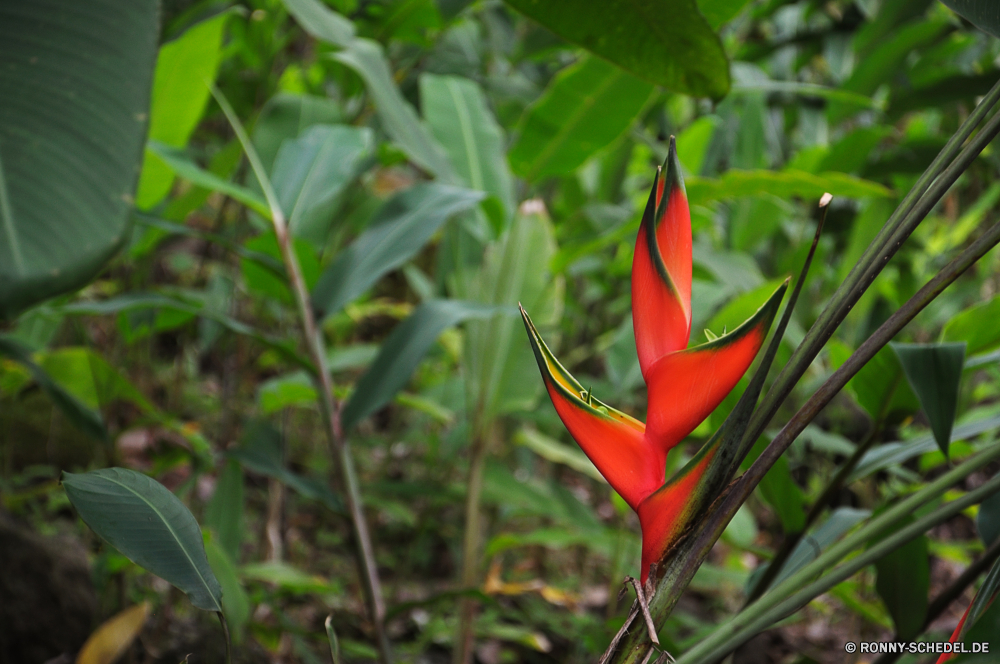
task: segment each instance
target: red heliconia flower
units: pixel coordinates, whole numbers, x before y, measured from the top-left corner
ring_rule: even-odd
[[[743,376],[762,346],[786,286],[781,286],[762,308],[738,328],[708,343],[687,349],[691,324],[692,242],[689,207],[672,137],[667,161],[656,176],[638,233],[632,269],[633,322],[641,371],[648,390],[648,412],[646,425],[596,399],[556,360],[522,308],[522,315],[550,398],[564,425],[612,487],[639,516],[643,537],[641,579],[646,580],[650,564],[657,562],[686,526],[701,501],[695,500],[698,483],[717,451],[717,445],[706,445],[686,467],[664,484],[667,454],[712,412]]]

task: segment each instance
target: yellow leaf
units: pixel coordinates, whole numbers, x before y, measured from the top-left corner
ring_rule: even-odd
[[[148,601],[124,610],[103,623],[88,639],[82,648],[76,660],[76,664],[112,664],[117,661],[133,642],[140,632],[149,614],[150,608]]]

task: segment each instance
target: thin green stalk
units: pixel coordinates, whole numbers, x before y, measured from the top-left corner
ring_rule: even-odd
[[[481,529],[480,510],[485,464],[490,445],[492,426],[485,432],[477,428],[471,447],[470,464],[465,505],[465,523],[461,580],[462,590],[471,590],[479,585],[480,563],[479,541]],[[453,651],[453,664],[469,664],[472,660],[475,639],[474,629],[478,603],[473,597],[463,597],[459,603],[459,627]]]
[[[978,488],[920,518],[819,579],[803,587],[801,583],[814,575],[819,567],[819,559],[777,587],[759,602],[718,627],[715,632],[677,660],[677,664],[690,664],[713,660],[726,654],[779,620],[797,610],[819,595],[933,527],[957,514],[967,507],[978,503],[1000,490],[1000,475]]]
[[[288,227],[275,192],[257,152],[232,108],[220,91],[211,85],[213,95],[227,117],[243,147],[247,157],[265,195],[271,214],[271,220],[296,302],[305,341],[316,370],[316,377],[319,388],[319,404],[326,430],[331,456],[339,460],[348,510],[354,528],[359,560],[381,663],[388,664],[392,661],[385,626],[386,610],[371,539],[363,508],[363,504],[350,445],[344,435],[340,420],[340,408],[333,394],[333,386],[326,360],[327,355],[322,334],[317,325],[300,264],[294,250]]]
[[[818,518],[840,490],[863,456],[871,447],[881,426],[876,422],[867,436],[856,448],[851,457],[839,468],[837,473],[826,486],[820,496],[814,503],[807,514],[801,529],[785,537],[776,553],[769,563],[763,574],[746,599],[744,607],[756,601],[770,586],[776,578],[805,533]]]
[[[221,624],[224,633],[225,643],[225,664],[232,664],[231,647],[231,637],[228,623],[222,611],[216,612]]]

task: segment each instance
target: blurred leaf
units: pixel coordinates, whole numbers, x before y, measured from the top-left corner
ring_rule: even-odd
[[[319,124],[329,125],[343,123],[344,115],[339,104],[334,100],[324,97],[279,93],[265,103],[253,127],[252,140],[266,172],[272,172],[275,159],[283,142],[288,139],[296,139],[312,126]]]
[[[782,456],[771,468],[760,482],[759,486],[761,494],[778,515],[785,533],[794,533],[801,532],[805,525],[806,515],[804,508],[805,500],[802,490],[794,480],[790,471],[787,458]]]
[[[969,643],[990,643],[991,638],[995,637],[1000,629],[1000,602],[995,601],[997,594],[1000,589],[1000,561],[994,563],[975,596],[973,601],[968,610],[965,627],[964,642]],[[976,661],[985,662],[995,660],[995,652],[990,658]]]
[[[325,483],[298,475],[287,468],[282,458],[281,435],[271,424],[261,421],[252,421],[245,427],[240,445],[226,454],[231,458],[235,459],[249,470],[276,479],[309,499],[318,501],[336,513],[344,513],[344,506],[339,496],[333,493]]]
[[[672,91],[697,97],[723,98],[729,88],[729,66],[719,38],[699,11],[694,0],[671,0],[667,3],[643,2],[637,3],[624,0],[610,0],[597,5],[581,0],[506,0],[509,4],[563,38],[580,46],[638,76]]]
[[[207,170],[203,169],[193,162],[184,152],[151,139],[147,145],[147,153],[153,154],[175,174],[200,187],[222,193],[245,205],[266,218],[270,219],[270,211],[267,204],[262,197],[251,190],[222,178]]]
[[[548,267],[557,247],[551,222],[538,201],[530,201],[522,206],[507,232],[487,248],[481,268],[459,275],[453,281],[453,288],[458,296],[465,300],[512,309],[520,302],[527,311],[537,312],[536,321],[539,327],[554,325],[561,316],[563,283],[560,278],[552,276]],[[537,367],[530,346],[523,337],[519,317],[498,313],[488,320],[474,320],[467,323],[463,359],[467,404],[478,411],[473,417],[486,424],[498,415],[520,409],[530,410],[543,387],[536,377]]]
[[[471,318],[484,318],[494,316],[496,307],[452,300],[432,300],[423,303],[405,320],[396,327],[383,343],[378,356],[356,385],[342,412],[342,426],[346,432],[356,424],[388,403],[398,391],[405,386],[413,372],[428,350],[445,329]],[[508,315],[512,318],[516,312],[512,311]]]
[[[689,176],[696,176],[701,174],[702,169],[709,146],[717,128],[721,122],[720,117],[713,115],[706,115],[692,122],[676,139],[677,155]]]
[[[40,366],[34,362],[27,348],[9,337],[0,335],[0,356],[6,356],[27,368],[40,388],[45,391],[54,404],[68,417],[73,424],[89,435],[99,440],[106,441],[110,439],[100,412],[94,407],[89,406],[82,400],[57,382]]]
[[[259,260],[245,258],[240,261],[241,272],[248,288],[251,292],[289,304],[294,301],[285,274],[279,275],[261,264]],[[320,266],[314,245],[304,239],[292,237],[292,245],[300,266],[306,287],[310,288],[316,284],[320,276]],[[251,252],[268,256],[275,260],[282,260],[281,253],[274,232],[267,232],[248,239],[244,244],[244,249]]]
[[[988,547],[995,542],[1000,535],[1000,494],[996,494],[982,501],[979,507],[977,517],[977,529],[984,544]]]
[[[749,170],[730,170],[717,179],[695,177],[687,178],[685,183],[690,203],[694,205],[702,205],[715,200],[723,200],[761,194],[771,194],[780,198],[817,198],[828,192],[839,198],[887,197],[892,192],[880,184],[841,173],[832,172],[815,175],[810,173],[788,169],[783,171]]]
[[[131,470],[120,468],[107,468],[82,474],[63,473],[62,482],[70,501],[90,528],[133,562],[171,583],[187,594],[195,606],[207,610],[221,612],[222,589],[208,563],[201,531],[191,512],[176,496],[155,480]]]
[[[890,348],[884,347],[848,382],[848,389],[853,395],[858,403],[870,416],[875,422],[883,422],[889,419],[897,419],[915,411],[920,407],[920,403],[905,377],[899,358]],[[844,344],[835,340],[828,344],[832,368],[836,369],[848,359],[853,351]]]
[[[123,610],[102,623],[87,640],[77,655],[76,664],[114,664],[130,647],[141,632],[150,612],[150,606],[147,601]]]
[[[420,96],[422,113],[435,137],[445,149],[461,182],[467,186],[495,198],[502,205],[504,220],[509,219],[515,210],[513,183],[505,155],[506,141],[503,130],[497,122],[489,108],[483,91],[474,81],[456,76],[441,76],[425,73],[420,76]]]
[[[531,428],[523,428],[514,435],[515,443],[526,447],[550,462],[565,465],[602,483],[607,483],[607,480],[603,477],[590,460],[578,447],[566,445]]]
[[[0,172],[0,320],[9,319],[31,305],[61,293],[73,291],[91,280],[127,239],[141,143],[145,137],[158,34],[159,3],[149,0],[127,3],[111,0],[67,4],[61,0],[17,0],[0,4],[0,100]]]
[[[325,245],[338,196],[355,176],[360,162],[371,153],[374,140],[370,129],[339,125],[315,125],[305,130],[298,138],[287,140],[282,143],[275,160],[271,179],[281,207],[287,219],[291,232],[320,246]]]
[[[796,572],[817,558],[822,552],[826,548],[859,523],[871,516],[872,511],[845,507],[841,507],[833,511],[827,519],[810,533],[803,536],[772,583],[772,587],[776,586]],[[766,563],[756,569],[749,580],[748,587],[753,587],[760,576],[766,569]]]
[[[279,588],[294,594],[338,594],[342,591],[339,586],[316,575],[309,574],[283,561],[270,561],[245,565],[239,569],[242,578],[274,584]]]
[[[928,549],[928,538],[924,535],[920,535],[882,557],[875,564],[877,575],[875,588],[893,619],[896,634],[901,641],[911,640],[921,632],[927,611],[930,576]],[[885,533],[885,537],[899,529],[913,523],[914,518],[910,516],[897,522],[897,527],[891,532]],[[870,543],[877,544],[884,537]]]
[[[321,3],[315,0],[284,0],[285,7],[307,32],[314,37],[338,46],[345,46],[354,38],[355,32],[353,23],[344,17],[332,11]]]
[[[708,329],[718,336],[723,336],[723,330],[733,331],[754,315],[760,307],[764,305],[775,291],[785,281],[784,277],[768,281],[746,292],[739,294],[731,300],[711,318],[707,325]],[[699,345],[707,341],[702,330],[692,330],[691,345]]]
[[[750,0],[698,0],[697,4],[700,11],[704,16],[713,30],[717,30],[739,14],[740,11],[748,4]]]
[[[325,316],[331,315],[361,295],[385,274],[401,266],[419,252],[430,238],[451,215],[471,208],[484,197],[482,193],[452,186],[433,183],[419,183],[396,195],[379,209],[367,230],[336,256],[320,277],[312,294],[313,306]]]
[[[244,534],[244,496],[243,473],[239,464],[230,458],[225,464],[217,479],[214,492],[205,509],[205,525],[214,531],[218,539],[218,546],[232,562],[240,560],[240,548]]]
[[[583,57],[577,63],[562,70],[554,77],[544,93],[523,113],[516,130],[517,137],[510,150],[510,165],[516,173],[530,181],[549,175],[558,175],[572,172],[597,151],[607,146],[629,129],[655,92],[653,86],[596,57]]]
[[[932,434],[904,442],[883,444],[867,452],[847,480],[848,484],[895,465],[905,463],[909,460],[939,449]],[[979,435],[996,430],[1000,425],[1000,415],[958,425],[952,430],[951,443],[967,440]]]
[[[1000,294],[987,301],[961,312],[944,325],[941,335],[941,342],[966,342],[966,353],[971,356],[994,349],[1000,342],[1000,325],[996,325],[1000,317]]]
[[[943,454],[947,457],[953,424],[955,419],[959,387],[965,359],[966,343],[936,344],[912,344],[890,343],[891,347],[898,357],[909,383],[918,397],[921,406],[928,418],[935,438]]]
[[[224,549],[213,540],[209,540],[205,545],[208,560],[223,589],[222,601],[223,611],[232,634],[232,639],[235,644],[242,643],[246,627],[249,622],[251,611],[251,605],[249,596],[239,580],[234,561]]]
[[[1000,8],[994,0],[941,0],[944,4],[982,30],[995,37],[1000,37]]]
[[[275,413],[292,406],[310,408],[316,408],[318,393],[314,384],[309,375],[302,371],[292,373],[274,377],[262,382],[258,389],[258,402],[263,413],[267,415]]]
[[[231,12],[225,11],[187,29],[180,37],[160,47],[153,82],[148,139],[175,148],[183,148],[200,121],[210,96],[208,84],[215,81],[218,68],[221,61],[223,36]],[[162,201],[170,191],[175,172],[154,152],[146,149],[136,196],[136,207],[147,211]]]

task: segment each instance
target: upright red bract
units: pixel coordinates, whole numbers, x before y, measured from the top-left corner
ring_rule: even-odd
[[[688,524],[699,501],[693,500],[699,482],[717,449],[709,444],[668,482],[664,483],[667,454],[704,420],[732,390],[753,361],[765,339],[785,287],[780,287],[756,314],[732,332],[707,343],[688,349],[691,321],[692,241],[689,206],[672,137],[667,160],[656,175],[637,236],[632,272],[633,321],[640,367],[648,390],[648,409],[646,425],[596,399],[562,366],[547,347],[525,311],[521,311],[549,396],[565,426],[607,481],[639,516],[643,537],[641,579],[646,580],[650,564],[657,562]]]

